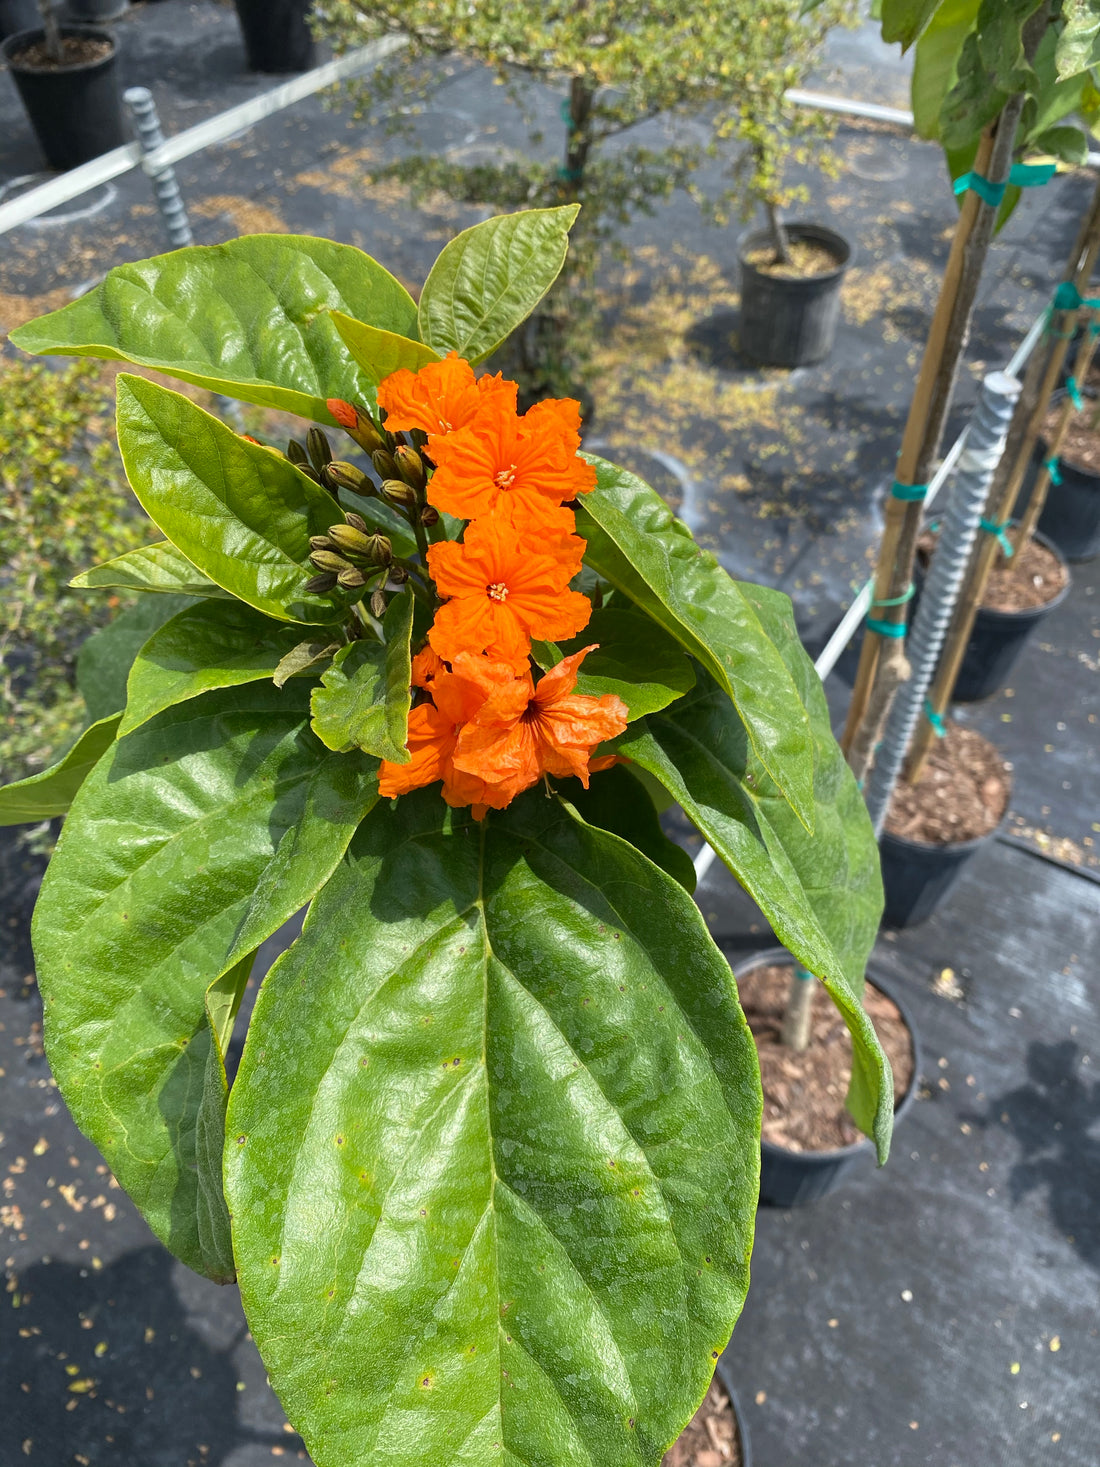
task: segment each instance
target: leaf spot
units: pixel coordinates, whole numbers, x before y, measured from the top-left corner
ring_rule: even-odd
[[[429,1389],[433,1388],[434,1381],[432,1375],[427,1375],[422,1378],[420,1383],[422,1388]]]
[[[241,1135],[237,1137],[237,1144],[242,1145],[246,1142],[246,1135]]]

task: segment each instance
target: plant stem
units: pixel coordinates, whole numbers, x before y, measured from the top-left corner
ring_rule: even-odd
[[[772,199],[764,199],[764,207],[767,218],[770,237],[774,252],[774,265],[792,266],[789,242],[789,237],[780,217],[777,205]]]
[[[784,1046],[797,1052],[804,1052],[809,1046],[812,1028],[813,1004],[816,987],[816,980],[813,975],[796,963],[792,967],[790,983],[781,1034],[781,1041]]]
[[[53,61],[60,64],[64,61],[61,36],[58,21],[50,0],[38,0],[38,7],[44,27],[48,53]]]

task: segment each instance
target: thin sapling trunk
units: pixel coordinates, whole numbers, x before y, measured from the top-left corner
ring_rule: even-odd
[[[773,265],[792,266],[789,236],[780,216],[776,203],[770,199],[765,199],[764,205],[772,247],[774,252]]]
[[[790,985],[780,1038],[784,1046],[798,1052],[803,1052],[809,1047],[812,1027],[813,1004],[816,988],[816,978],[797,963],[792,966]]]
[[[60,30],[56,15],[52,7],[51,0],[38,0],[38,7],[43,24],[48,52],[52,60],[59,65],[64,61]]]

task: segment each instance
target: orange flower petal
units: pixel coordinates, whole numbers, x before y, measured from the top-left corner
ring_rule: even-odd
[[[439,673],[447,671],[445,665],[431,646],[427,645],[413,657],[411,683],[413,687],[429,690]]]
[[[449,759],[455,743],[454,723],[430,704],[423,704],[410,711],[406,746],[411,755],[410,762],[403,764],[383,760],[379,772],[379,792],[385,799],[397,796],[431,783],[442,777],[444,759]]]
[[[463,427],[489,404],[501,411],[515,411],[516,384],[504,381],[499,375],[476,379],[469,363],[452,351],[442,362],[427,364],[416,372],[401,369],[385,379],[378,388],[378,404],[386,413],[386,427],[393,432],[419,429],[430,434],[446,434]]]

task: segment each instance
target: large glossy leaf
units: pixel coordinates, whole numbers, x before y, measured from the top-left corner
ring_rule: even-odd
[[[278,453],[244,439],[184,397],[145,379],[124,375],[118,379],[118,439],[129,481],[143,507],[162,531],[195,566],[229,592],[265,614],[286,621],[314,623],[338,621],[347,598],[314,595],[305,589],[315,572],[309,561],[311,535],[323,535],[339,514],[330,496]]]
[[[475,364],[488,356],[526,319],[558,276],[566,255],[569,231],[579,210],[579,204],[496,216],[458,234],[437,257],[422,290],[418,312],[419,336],[441,356],[452,350]]]
[[[34,823],[67,813],[78,790],[93,767],[114,742],[120,716],[116,714],[98,721],[83,731],[73,746],[60,761],[46,770],[17,782],[0,787],[0,826]]]
[[[633,608],[608,607],[594,613],[583,633],[559,648],[564,656],[596,643],[597,650],[588,654],[581,666],[575,691],[592,696],[615,694],[626,704],[631,720],[663,708],[694,686],[694,669],[681,644],[648,616]]]
[[[206,1014],[206,990],[310,899],[340,859],[359,820],[376,800],[375,764],[361,755],[333,759],[307,730],[308,689],[291,684],[281,690],[261,684],[221,691],[167,711],[109,749],[79,790],[46,875],[32,925],[38,977],[45,1004],[45,1041],[53,1072],[78,1125],[91,1137],[158,1236],[188,1265],[219,1279],[232,1275],[231,1258],[207,1251],[210,1229],[211,1194],[199,1195],[196,1128],[213,1035]]]
[[[904,52],[914,43],[931,20],[942,0],[882,0],[881,15],[882,39],[888,43],[900,42]]]
[[[694,864],[688,852],[665,835],[651,794],[638,776],[621,763],[591,777],[587,791],[576,779],[561,783],[561,789],[564,796],[588,824],[607,830],[627,841],[670,875],[690,894],[696,889],[696,876]]]
[[[405,592],[393,599],[383,621],[384,643],[362,639],[348,644],[335,655],[331,667],[321,675],[321,684],[313,688],[311,705],[314,731],[327,747],[340,753],[356,748],[397,763],[409,762],[406,746],[411,695],[411,669],[410,646],[415,601],[411,592]]]
[[[143,644],[130,669],[126,689],[125,712],[119,732],[121,736],[129,733],[165,709],[214,689],[272,678],[282,659],[300,645],[300,628],[273,621],[243,603],[223,604],[205,601],[175,615]]]
[[[376,385],[398,369],[406,369],[414,372],[426,365],[440,360],[439,353],[423,343],[353,319],[338,312],[333,312],[333,322],[350,355],[364,374]]]
[[[849,1101],[855,1119],[876,1141],[882,1161],[888,1152],[893,1110],[893,1089],[888,1065],[861,1006],[865,965],[877,931],[883,903],[877,848],[862,797],[831,732],[828,711],[820,681],[797,638],[786,597],[757,587],[762,617],[795,676],[811,713],[815,745],[815,828],[812,838],[798,822],[753,753],[743,725],[722,689],[701,671],[697,688],[674,706],[640,723],[618,742],[622,753],[662,781],[763,911],[779,938],[807,969],[820,977],[852,1033],[855,1059]]]
[[[911,87],[911,97],[917,134],[925,139],[938,139],[940,135],[940,112],[943,102],[955,79],[957,65],[966,36],[972,31],[976,21],[980,0],[943,0],[916,46]]]
[[[166,622],[196,602],[193,597],[160,595],[140,598],[105,626],[88,637],[81,647],[76,661],[76,685],[85,701],[90,719],[100,719],[122,711],[126,703],[127,680],[134,661],[145,642]]]
[[[130,552],[78,574],[69,584],[75,588],[125,588],[144,591],[203,596],[225,600],[231,595],[202,573],[169,541],[165,540]]]
[[[676,519],[653,489],[629,472],[586,454],[597,470],[598,486],[585,496],[577,514],[577,530],[587,540],[586,563],[636,604],[704,665],[731,697],[747,727],[754,751],[803,823],[812,828],[813,786],[813,752],[808,717],[788,668],[761,625],[753,588],[733,581],[710,553],[699,548],[686,526]]]
[[[373,401],[371,380],[360,373],[348,355],[329,313],[336,310],[400,335],[416,334],[416,304],[396,279],[359,249],[325,240],[295,235],[251,235],[218,246],[198,246],[113,268],[99,286],[73,303],[17,329],[10,338],[26,351],[42,354],[83,355],[135,363],[242,400],[333,423],[325,403],[327,398]]]
[[[676,883],[629,846],[534,791],[478,828],[427,791],[374,811],[308,915],[302,936],[265,979],[230,1102],[225,1176],[246,1314],[275,1388],[319,1467],[533,1464],[543,1467],[654,1467],[697,1405],[744,1300],[756,1202],[760,1101],[757,1059],[729,975],[692,902]]]

